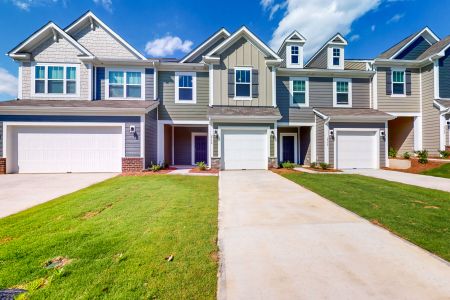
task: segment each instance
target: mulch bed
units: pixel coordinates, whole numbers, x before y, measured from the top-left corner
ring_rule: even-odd
[[[342,172],[341,170],[331,169],[324,169],[326,170],[319,168],[303,167],[303,168],[314,171],[324,173],[331,173]]]
[[[427,164],[420,164],[417,159],[411,159],[411,167],[407,169],[400,169],[384,168],[382,169],[388,170],[402,172],[409,173],[418,174],[424,171],[425,171],[439,167],[444,164],[449,163],[447,162],[439,161],[435,161],[429,160]]]
[[[170,168],[160,170],[156,172],[154,172],[150,170],[145,170],[138,172],[130,172],[122,173],[121,176],[140,176],[159,175],[165,175],[177,169],[173,167],[168,167]]]
[[[297,174],[302,173],[302,172],[291,169],[277,168],[271,168],[270,170],[275,173],[282,175],[283,174],[292,174],[296,173]]]
[[[219,172],[219,170],[215,169],[211,169],[201,170],[198,168],[194,168],[190,170],[189,173],[201,173],[214,174],[218,174]]]

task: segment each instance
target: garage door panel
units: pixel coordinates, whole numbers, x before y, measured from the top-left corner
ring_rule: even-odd
[[[122,127],[76,127],[72,126],[62,127],[52,127],[36,126],[34,127],[20,127],[14,128],[14,137],[17,141],[17,146],[14,148],[16,153],[12,168],[12,172],[29,173],[89,172],[119,172],[121,169],[121,161],[123,149]]]
[[[223,132],[223,169],[267,169],[267,132],[264,130],[228,130]]]
[[[338,131],[336,139],[336,156],[337,168],[342,169],[365,168],[377,168],[378,143],[377,138],[376,131]]]

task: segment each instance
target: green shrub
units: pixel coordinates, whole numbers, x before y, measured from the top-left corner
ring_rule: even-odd
[[[411,155],[409,152],[405,152],[403,155],[403,158],[406,159],[410,159]]]
[[[281,163],[282,168],[289,169],[293,169],[295,166],[295,164],[290,162],[291,161],[286,161]]]
[[[396,158],[397,156],[398,151],[396,150],[392,147],[391,146],[388,152],[388,156],[391,158]]]
[[[313,168],[317,168],[318,166],[317,162],[311,162],[310,167]]]
[[[422,164],[424,164],[428,163],[428,151],[426,150],[421,150],[416,152],[418,156],[418,162]]]
[[[442,150],[440,151],[439,152],[441,157],[445,159],[450,157],[450,151]]]
[[[323,170],[327,170],[329,168],[329,164],[327,163],[322,162],[321,161],[320,166]]]
[[[150,169],[152,172],[157,172],[161,170],[162,168],[163,167],[159,164],[151,164]]]
[[[205,162],[201,161],[202,162],[197,162],[196,164],[199,169],[203,171],[207,169],[207,166]]]

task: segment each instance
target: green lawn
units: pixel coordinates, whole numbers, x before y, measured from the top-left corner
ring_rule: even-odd
[[[380,224],[400,236],[450,261],[450,193],[417,187],[358,175],[336,175],[296,173],[297,174],[284,174],[283,176],[344,207],[373,222]]]
[[[216,257],[218,182],[217,177],[171,176],[160,175],[140,177],[117,177],[6,218],[0,220],[0,289],[21,286],[33,291],[26,296],[39,299],[93,299],[97,298],[120,299],[214,299],[216,294],[217,266]],[[61,255],[72,261],[61,270],[44,268],[45,261]],[[175,260],[168,262],[164,258],[173,254]]]
[[[437,177],[450,178],[450,163],[448,163],[436,168],[425,171],[420,174],[426,175],[433,176]]]

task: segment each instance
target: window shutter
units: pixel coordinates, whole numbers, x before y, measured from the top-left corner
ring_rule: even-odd
[[[406,95],[411,95],[411,70],[407,69],[405,72],[405,81],[406,91]]]
[[[228,69],[228,97],[230,98],[234,98],[234,85],[235,81],[234,76],[234,69]]]
[[[95,100],[100,100],[105,99],[105,68],[103,67],[96,67],[96,89]]]
[[[386,93],[387,95],[391,95],[392,93],[392,72],[390,69],[386,71]]]
[[[252,69],[252,98],[258,98],[259,96],[259,77],[258,70],[256,69]]]

